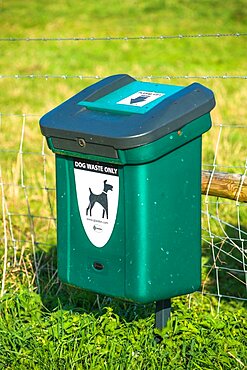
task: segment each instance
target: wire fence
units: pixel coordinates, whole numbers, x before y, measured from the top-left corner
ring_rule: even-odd
[[[218,133],[214,153],[214,158],[211,166],[212,170],[211,176],[203,203],[202,218],[202,237],[204,257],[209,260],[204,262],[204,267],[207,272],[202,287],[202,292],[215,295],[219,298],[219,304],[221,298],[224,297],[247,300],[247,230],[245,226],[245,222],[247,215],[247,204],[239,202],[239,197],[242,186],[247,175],[247,158],[243,164],[242,171],[241,182],[237,196],[235,201],[223,201],[217,197],[212,200],[209,196],[213,177],[215,172],[220,165],[218,158],[219,157],[221,142],[223,140],[225,125],[219,125]],[[243,136],[246,135],[247,126],[243,126],[243,131]],[[232,220],[227,222],[230,218]]]
[[[16,289],[20,280],[29,287],[36,285],[38,291],[49,292],[55,285],[58,293],[61,286],[57,276],[56,264],[53,252],[56,246],[56,199],[54,157],[47,147],[46,141],[39,132],[38,120],[41,114],[37,113],[23,113],[17,114],[9,112],[0,113],[0,139],[1,143],[0,152],[0,186],[1,192],[0,241],[3,247],[1,295],[12,289]],[[247,203],[228,199],[210,196],[210,188],[213,176],[216,171],[236,173],[241,175],[242,181],[247,178],[247,164],[244,140],[236,144],[236,138],[244,138],[247,134],[247,125],[238,123],[216,122],[210,131],[205,136],[204,140],[210,148],[210,155],[204,154],[203,161],[203,169],[213,171],[205,194],[202,198],[202,250],[203,276],[202,293],[217,296],[220,305],[221,298],[228,298],[247,301]],[[167,40],[172,39],[201,38],[246,37],[247,33],[236,33],[222,34],[215,34],[144,36],[48,38],[47,37],[35,38],[26,37],[22,38],[0,38],[0,42],[5,42],[98,41]],[[35,74],[21,74],[0,74],[0,79],[11,79],[15,80],[30,79],[100,79],[106,77],[97,75]],[[140,80],[206,79],[238,80],[247,80],[247,75],[224,75],[186,75],[134,76]]]
[[[54,166],[54,160],[53,156],[47,147],[46,142],[39,132],[38,124],[39,114],[12,114],[0,114],[0,126],[2,135],[8,132],[8,128],[12,127],[15,133],[15,139],[10,141],[2,140],[3,144],[0,150],[2,161],[1,165],[0,180],[2,212],[1,225],[1,240],[4,246],[2,292],[8,291],[12,277],[14,271],[22,271],[30,287],[35,279],[39,291],[42,285],[40,277],[45,269],[52,278],[46,285],[46,289],[50,290],[50,284],[59,286],[56,269],[53,261],[47,261],[45,256],[48,251],[56,247],[56,214]],[[247,230],[244,223],[247,213],[247,203],[209,196],[210,186],[209,181],[207,193],[203,198],[202,219],[203,282],[202,289],[203,294],[209,294],[217,296],[220,301],[224,297],[247,300]],[[210,134],[216,138],[213,163],[204,163],[203,168],[211,167],[212,172],[226,167],[241,173],[244,179],[247,174],[247,162],[240,163],[236,166],[225,166],[221,161],[221,145],[224,149],[225,142],[228,138],[229,130],[233,133],[237,131],[246,136],[247,129],[246,125],[214,124]],[[35,138],[35,144],[30,139],[30,132]],[[27,260],[31,259],[33,263],[27,266]]]

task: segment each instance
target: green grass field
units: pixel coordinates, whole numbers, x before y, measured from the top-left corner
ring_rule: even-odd
[[[163,340],[158,346],[154,341],[154,305],[140,306],[81,291],[61,284],[58,280],[56,270],[56,247],[54,158],[45,145],[39,129],[38,119],[49,110],[97,80],[93,78],[14,78],[15,75],[82,76],[104,76],[120,73],[127,73],[134,76],[246,76],[246,36],[233,37],[206,37],[145,40],[52,41],[0,41],[0,144],[0,208],[0,268],[2,295],[0,301],[0,369],[122,369],[213,369],[247,369],[247,326],[246,303],[242,300],[222,298],[218,312],[219,298],[198,293],[173,299],[171,320],[161,334]],[[102,0],[97,2],[60,0],[53,2],[46,0],[36,1],[1,0],[0,4],[1,38],[116,37],[241,33],[246,33],[247,8],[244,0],[202,1],[177,0],[129,1]],[[205,170],[214,161],[216,144],[221,132],[217,160],[217,170],[242,173],[246,158],[246,78],[219,78],[197,79],[175,78],[169,79],[153,78],[154,82],[183,85],[197,81],[211,88],[215,93],[217,105],[212,114],[214,126],[203,138],[203,161]],[[246,233],[247,207],[240,203],[238,215],[235,201],[221,202],[217,210],[212,197],[209,210],[213,215],[217,211],[221,219],[237,228],[239,222]],[[233,278],[226,274],[220,275],[220,291],[229,296],[246,297],[243,272]],[[217,294],[216,277],[213,272],[206,277],[210,270],[205,268],[202,274],[206,292]],[[238,247],[232,257],[241,258],[239,250],[247,247],[236,230],[225,226],[224,231],[235,240]],[[203,262],[212,266],[211,248],[203,241]],[[232,264],[233,269],[242,267],[227,255],[219,254],[223,265]],[[222,231],[213,220],[211,226],[216,235],[221,235]],[[216,239],[214,244],[222,247],[226,240]],[[203,215],[203,226],[207,229],[207,218]],[[217,124],[232,125],[221,129]]]

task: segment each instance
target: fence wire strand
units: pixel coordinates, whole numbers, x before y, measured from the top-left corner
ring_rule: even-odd
[[[205,80],[214,79],[239,79],[243,80],[247,79],[247,75],[231,75],[226,74],[222,75],[161,75],[157,76],[153,75],[141,76],[132,76],[136,79],[141,80],[157,80],[161,79],[165,80],[184,79],[201,79]],[[0,74],[0,79],[46,79],[44,80],[53,79],[78,79],[82,80],[89,79],[93,79],[100,80],[105,78],[108,76],[90,75],[68,75],[60,74],[56,75],[44,74],[28,74],[24,75],[20,74]]]
[[[5,282],[7,269],[8,253],[8,243],[7,230],[6,211],[6,202],[5,198],[3,181],[2,176],[2,170],[0,166],[0,182],[2,197],[2,209],[3,229],[3,235],[4,247],[3,266],[2,271],[3,269],[3,274],[1,286],[1,298],[4,294],[5,290]]]
[[[0,38],[0,42],[26,42],[37,41],[41,42],[56,41],[60,42],[65,41],[124,41],[143,40],[145,41],[152,40],[187,39],[214,38],[235,37],[237,38],[242,37],[246,37],[247,33],[240,33],[236,32],[234,33],[230,33],[196,34],[189,34],[167,35],[157,35],[146,36],[142,35],[136,36],[115,36],[93,37],[19,37],[21,38],[16,37],[12,37]]]

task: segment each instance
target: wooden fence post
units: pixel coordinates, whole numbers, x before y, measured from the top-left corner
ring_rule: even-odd
[[[211,196],[214,196],[226,198],[234,200],[237,200],[241,202],[247,202],[247,175],[246,177],[242,175],[238,174],[225,173],[219,172],[206,171],[202,171],[202,194],[207,194]],[[208,190],[209,183],[210,186]]]

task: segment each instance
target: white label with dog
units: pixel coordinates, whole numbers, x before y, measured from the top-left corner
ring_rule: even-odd
[[[115,223],[118,208],[119,186],[118,168],[115,165],[88,160],[74,159],[74,169],[76,189],[78,205],[83,226],[86,233],[89,239],[94,246],[101,248],[107,243],[111,236]]]

